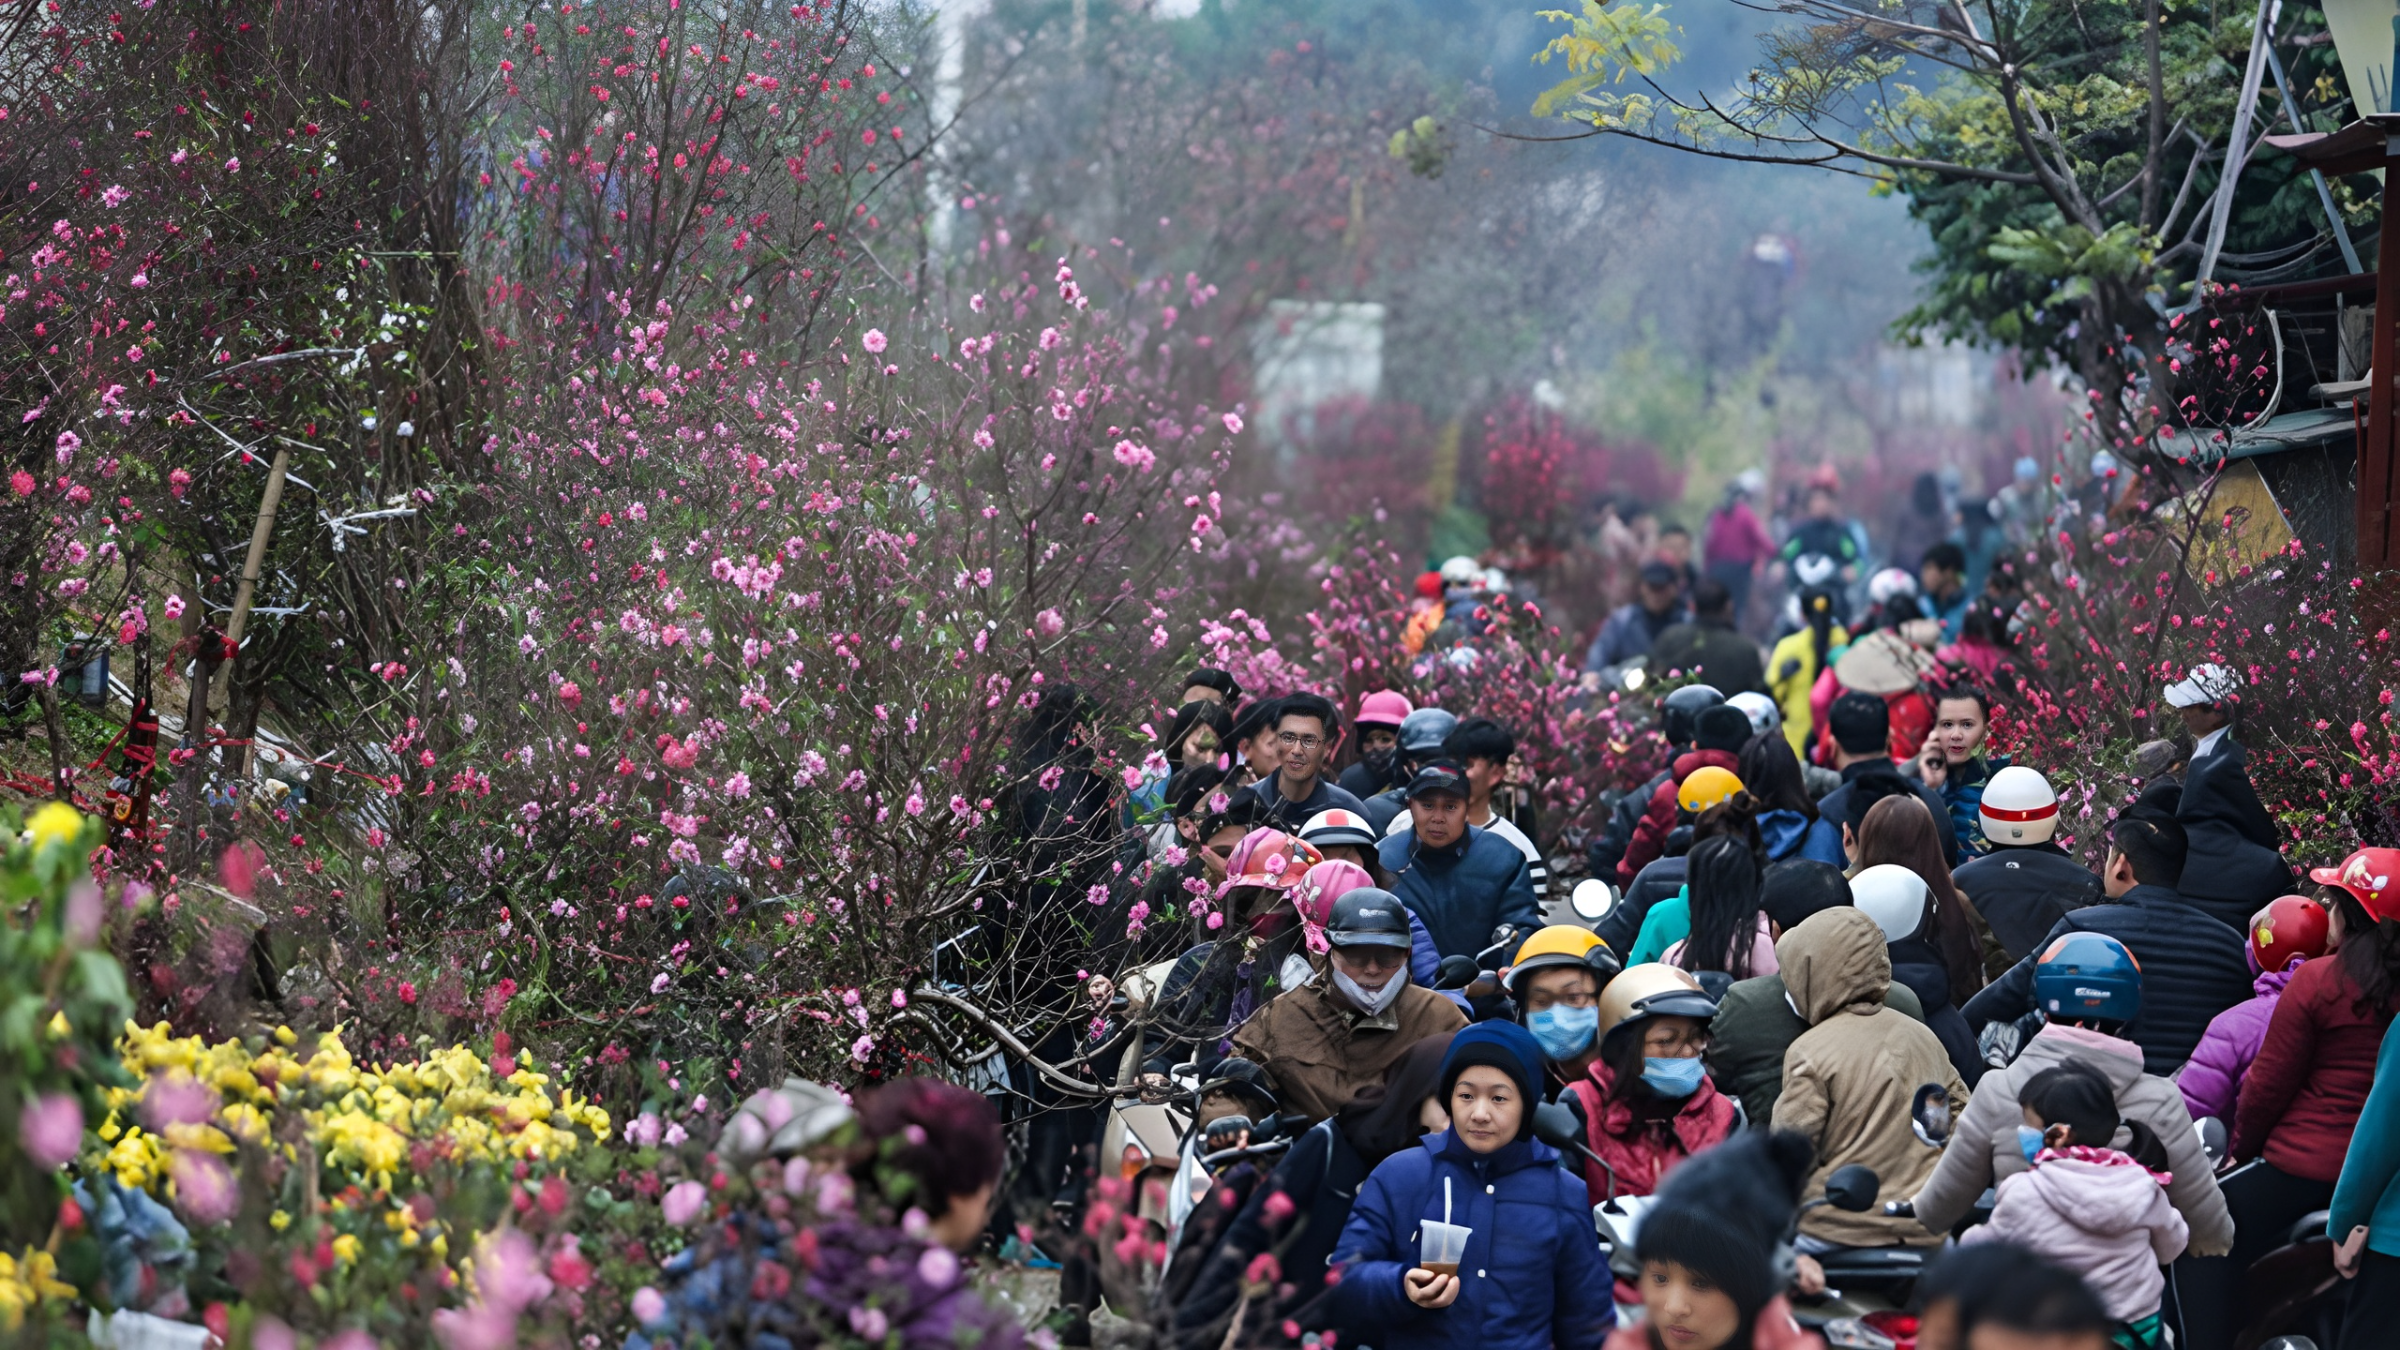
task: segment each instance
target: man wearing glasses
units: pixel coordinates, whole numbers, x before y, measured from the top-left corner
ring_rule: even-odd
[[[1277,773],[1247,789],[1268,809],[1266,822],[1295,835],[1312,816],[1332,808],[1364,813],[1364,806],[1357,797],[1328,779],[1321,771],[1332,754],[1340,734],[1340,720],[1332,702],[1319,695],[1301,693],[1279,700],[1272,727],[1279,756]]]

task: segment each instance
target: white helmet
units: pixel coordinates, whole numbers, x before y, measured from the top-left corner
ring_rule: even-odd
[[[2056,793],[2043,775],[2027,767],[2012,765],[1996,771],[1985,786],[1979,811],[1979,824],[1986,839],[1997,845],[2009,846],[2038,844],[2051,840],[2059,820]]]
[[[1868,582],[1868,595],[1871,602],[1877,605],[1885,605],[1899,596],[1916,594],[1918,589],[1916,578],[1903,569],[1892,567],[1877,572]]]
[[[1727,704],[1740,710],[1748,717],[1754,734],[1762,734],[1776,729],[1781,723],[1780,712],[1772,697],[1753,691],[1744,691],[1726,699]]]
[[[1463,555],[1456,555],[1443,562],[1439,569],[1440,578],[1447,585],[1473,585],[1480,579],[1483,570],[1473,558]]]
[[[1494,567],[1484,569],[1480,575],[1479,587],[1485,592],[1494,595],[1499,595],[1507,592],[1509,588],[1508,575],[1501,569]]]
[[[1930,896],[1929,888],[1923,878],[1908,868],[1895,864],[1880,864],[1862,870],[1850,883],[1854,906],[1878,922],[1888,943],[1914,937],[1923,923]]]

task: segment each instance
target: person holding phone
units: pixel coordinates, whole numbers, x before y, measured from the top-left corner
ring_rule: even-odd
[[[1336,1324],[1377,1329],[1376,1345],[1391,1350],[1600,1350],[1614,1324],[1611,1277],[1602,1263],[1584,1186],[1553,1150],[1533,1138],[1533,1108],[1542,1102],[1542,1048],[1530,1032],[1513,1023],[1487,1020],[1455,1034],[1443,1061],[1439,1084],[1451,1126],[1384,1160],[1362,1184],[1330,1263],[1340,1271],[1328,1310]],[[1433,1269],[1423,1261],[1428,1223],[1467,1229],[1454,1269]]]

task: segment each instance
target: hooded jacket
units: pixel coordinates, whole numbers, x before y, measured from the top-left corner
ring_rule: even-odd
[[[2019,1094],[2022,1084],[2043,1070],[2076,1058],[2100,1072],[2113,1085],[2119,1116],[2145,1124],[2162,1142],[2168,1154],[2168,1198],[2188,1224],[2188,1255],[2219,1256],[2230,1252],[2235,1226],[2179,1092],[2169,1080],[2142,1072],[2142,1049],[2129,1041],[2065,1024],[2047,1024],[2030,1040],[2014,1064],[1988,1072],[1964,1112],[1957,1116],[1953,1133],[1931,1177],[1914,1194],[1916,1221],[1932,1234],[1945,1233],[1967,1214],[1985,1188],[2027,1170],[2016,1132],[2024,1122]],[[2130,1141],[2129,1133],[2120,1129],[2110,1146],[2122,1150]]]
[[[1394,877],[1389,888],[1424,922],[1440,955],[1475,955],[1492,943],[1494,930],[1506,923],[1532,930],[1544,922],[1524,854],[1498,835],[1469,825],[1458,842],[1438,848],[1422,844],[1413,829],[1385,837],[1377,849],[1382,868]]]
[[[1567,1086],[1581,1104],[1589,1148],[1608,1164],[1608,1170],[1586,1160],[1583,1167],[1590,1203],[1597,1205],[1614,1196],[1645,1196],[1654,1194],[1669,1172],[1686,1158],[1725,1141],[1737,1125],[1737,1108],[1706,1076],[1671,1116],[1644,1122],[1629,1101],[1612,1098],[1613,1073],[1604,1061],[1594,1060],[1585,1079]]]
[[[2289,969],[2259,973],[2253,983],[2254,997],[2219,1014],[2208,1026],[2193,1054],[2173,1078],[2194,1120],[2216,1117],[2231,1131],[2240,1087],[2264,1040],[2279,997],[2298,964]]]
[[[1954,873],[1954,885],[1973,896],[1975,905],[2013,963],[2031,955],[2066,913],[2103,901],[2100,879],[2052,843],[2018,846],[1994,845],[1986,855],[1970,860]]]
[[[1784,983],[1810,1028],[1791,1044],[1785,1060],[1784,1082],[1771,1119],[1774,1129],[1798,1131],[1815,1145],[1817,1163],[1801,1194],[1818,1195],[1833,1170],[1856,1162],[1875,1170],[1885,1196],[1911,1195],[1932,1173],[1941,1153],[1916,1139],[1911,1114],[1912,1098],[1921,1084],[1941,1084],[1960,1102],[1969,1094],[1938,1038],[1922,1024],[1893,1011],[1884,1001],[1892,981],[1890,958],[1880,927],[1863,911],[1842,906],[1816,914],[1785,934],[1777,946]],[[1841,1246],[1937,1245],[1940,1240],[1909,1219],[1885,1216],[1878,1207],[1860,1215],[1825,1207],[1809,1211],[1800,1224],[1805,1235]]]
[[[2280,838],[2246,771],[2246,749],[2228,735],[2209,754],[2196,758],[2187,769],[2176,813],[2190,840],[2185,867],[2178,889],[2203,911],[2239,930],[2259,907],[2292,889],[2294,874],[2279,852]]]
[[[1777,809],[1760,813],[1757,821],[1770,863],[1782,861],[1799,853],[1812,822],[1796,810]]]
[[[2161,1266],[2182,1254],[2188,1239],[2188,1224],[2174,1209],[2159,1179],[2126,1154],[2079,1148],[2068,1154],[2045,1151],[2030,1169],[2001,1181],[1990,1223],[1970,1228],[1960,1239],[1962,1245],[1982,1241],[2014,1242],[2081,1276],[2116,1321],[2132,1321],[2160,1311],[2164,1284]]]
[[[1391,1064],[1424,1036],[1457,1030],[1467,1023],[1455,1002],[1412,982],[1382,1015],[1369,1017],[1337,994],[1328,975],[1320,974],[1313,982],[1271,1000],[1233,1033],[1233,1053],[1262,1066],[1274,1085],[1283,1110],[1304,1113],[1311,1124],[1330,1118],[1367,1085],[1382,1083]]]
[[[2073,932],[2095,932],[2118,939],[2142,968],[2141,1011],[2125,1029],[2127,1039],[2143,1047],[2147,1072],[2165,1077],[2180,1069],[2215,1016],[2250,996],[2252,970],[2242,934],[2208,917],[2178,893],[2161,886],[2137,885],[2115,900],[2072,911],[2061,918],[2027,957],[1969,1001],[1962,1010],[1971,1029],[1996,1021],[2013,1021],[2034,1010],[2032,987],[2034,958],[2054,940]]]
[[[1738,757],[1733,752],[1696,748],[1677,757],[1667,778],[1657,783],[1617,869],[1621,884],[1630,884],[1645,866],[1662,855],[1667,835],[1675,828],[1679,808],[1676,796],[1682,782],[1701,767],[1714,766],[1739,775]]]
[[[1601,1261],[1584,1184],[1559,1165],[1557,1152],[1534,1140],[1518,1140],[1478,1156],[1445,1130],[1383,1161],[1361,1187],[1331,1261],[1342,1272],[1328,1305],[1338,1324],[1373,1329],[1376,1346],[1391,1350],[1599,1350],[1614,1324],[1611,1277]],[[1460,1292],[1446,1309],[1419,1308],[1404,1295],[1403,1274],[1420,1264],[1422,1222],[1445,1217],[1471,1230],[1459,1268]]]
[[[2380,1046],[2395,1017],[2390,1006],[2359,1010],[2359,990],[2335,954],[2304,962],[2293,975],[2272,1011],[2265,1037],[2243,1083],[2232,1129],[2233,1154],[2239,1161],[2261,1156],[2284,1172],[2318,1181],[2336,1181],[2372,1085]]]
[[[1719,1003],[1719,1011],[1710,1024],[1710,1039],[1705,1055],[1710,1075],[1719,1091],[1737,1098],[1747,1119],[1755,1123],[1769,1122],[1783,1086],[1784,1067],[1789,1046],[1810,1027],[1796,1011],[1780,973],[1734,983]],[[1883,998],[1888,1007],[1920,1023],[1926,1019],[1920,1001],[1905,985],[1893,982]]]

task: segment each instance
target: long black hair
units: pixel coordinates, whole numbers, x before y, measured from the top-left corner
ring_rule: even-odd
[[[1788,741],[1778,728],[1756,734],[1740,751],[1738,774],[1746,790],[1756,799],[1762,811],[1791,810],[1813,823],[1819,814],[1815,800],[1807,792],[1800,764]]]
[[[1760,867],[1748,847],[1738,838],[1719,836],[1696,843],[1689,856],[1688,871],[1690,930],[1677,964],[1687,971],[1723,971],[1738,981],[1750,978],[1755,935],[1759,922]]]
[[[2361,1015],[2374,1016],[2392,1008],[2400,985],[2400,921],[2378,921],[2348,890],[2333,887],[2335,904],[2343,920],[2343,938],[2337,953],[2340,969],[2355,988],[2354,1007]]]

